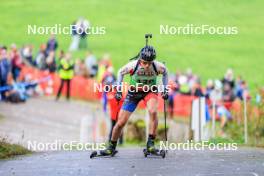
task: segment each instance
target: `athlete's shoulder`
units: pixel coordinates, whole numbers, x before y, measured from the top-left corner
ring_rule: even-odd
[[[166,67],[165,64],[159,61],[155,60],[154,63],[156,66]]]
[[[163,73],[167,71],[167,69],[164,63],[160,62],[155,60],[154,63],[155,67],[156,65],[157,70],[159,73]]]
[[[136,60],[134,60],[129,62],[121,68],[120,71],[122,74],[125,74],[133,72],[133,70],[134,70],[136,66],[138,61]]]
[[[133,60],[127,63],[130,65],[131,65],[135,66],[138,62],[138,60]]]
[[[138,62],[138,60],[133,60],[129,62],[123,67],[125,67],[129,69],[134,69],[136,66]]]

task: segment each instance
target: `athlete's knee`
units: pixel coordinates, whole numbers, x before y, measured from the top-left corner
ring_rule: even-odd
[[[122,119],[118,120],[118,121],[115,126],[117,129],[123,129],[124,125],[125,127],[126,121],[125,119],[120,120]]]
[[[121,110],[119,114],[117,123],[116,124],[117,128],[123,128],[127,122],[131,113],[126,111]]]
[[[153,118],[157,118],[157,110],[155,109],[150,109],[149,112],[150,117]]]

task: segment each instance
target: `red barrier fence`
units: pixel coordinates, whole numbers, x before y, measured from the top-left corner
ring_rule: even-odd
[[[51,94],[55,95],[57,92],[59,88],[60,84],[60,79],[57,73],[50,73],[46,71],[42,71],[31,67],[23,67],[21,73],[21,79],[23,79],[27,77],[31,80],[37,80],[50,76],[50,80],[49,81],[40,83],[40,86],[43,90],[45,95],[51,95]],[[76,76],[72,79],[71,84],[71,96],[82,99],[89,100],[98,100],[98,98],[97,94],[93,92],[93,86],[95,82],[95,80],[91,79],[87,79],[83,77],[79,76]],[[65,95],[65,90],[63,90],[61,94]],[[51,91],[47,91],[51,89],[53,90]]]
[[[50,76],[50,80],[49,81],[40,83],[40,86],[43,90],[45,95],[54,95],[57,93],[60,83],[60,79],[57,73],[50,73],[46,71],[41,71],[35,68],[29,67],[23,67],[21,73],[21,78],[30,77],[32,81],[33,80],[38,80],[48,76]],[[80,76],[76,76],[72,79],[71,84],[71,96],[77,98],[90,101],[99,100],[101,96],[101,94],[97,92],[94,92],[94,85],[96,81],[92,79],[88,79]],[[179,94],[174,97],[174,106],[173,110],[174,110],[173,114],[178,116],[189,117],[191,113],[191,111],[192,101],[196,98],[192,96],[181,95]],[[233,105],[236,110],[241,108],[237,104],[227,103],[226,106],[229,109],[233,108]],[[163,110],[163,100],[160,95],[159,98],[159,105],[158,109],[161,113]],[[139,107],[140,108],[145,108],[144,102],[140,102]],[[63,90],[61,94],[65,95],[65,90]]]

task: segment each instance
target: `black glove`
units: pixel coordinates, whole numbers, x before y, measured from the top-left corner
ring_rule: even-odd
[[[122,99],[122,92],[116,92],[115,97],[116,100],[119,101]]]
[[[166,89],[163,93],[162,91],[162,95],[161,93],[163,99],[166,100],[167,100],[169,96],[168,95],[168,91]]]

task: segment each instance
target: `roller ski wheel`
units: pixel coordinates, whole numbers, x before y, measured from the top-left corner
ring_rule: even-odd
[[[90,155],[90,159],[91,159],[97,156],[97,151],[93,151]]]
[[[160,154],[162,158],[165,158],[166,154],[166,151],[164,150],[160,150]]]
[[[146,148],[144,149],[143,150],[144,156],[146,157],[150,155],[151,156],[162,156],[160,157],[165,158],[166,154],[165,150],[160,150],[156,149],[155,151],[151,152],[149,152]]]
[[[101,154],[96,151],[93,151],[90,155],[90,159],[97,157],[113,157],[119,152],[116,150],[114,151],[113,152],[113,153],[109,155],[107,155]]]
[[[147,149],[143,149],[144,156],[147,157],[148,155]]]

